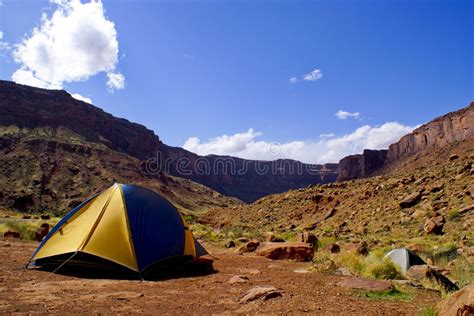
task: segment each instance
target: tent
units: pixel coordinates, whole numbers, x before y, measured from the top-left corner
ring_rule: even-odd
[[[195,240],[185,220],[179,211],[169,201],[152,191],[135,185],[114,184],[113,186],[85,201],[65,216],[50,232],[43,240],[34,253],[27,267],[48,267],[56,271],[64,265],[78,265],[98,267],[104,270],[117,268],[131,272],[140,277],[159,263],[170,261],[196,261],[199,257],[207,254],[206,250]]]
[[[411,251],[405,248],[399,248],[391,251],[387,253],[384,257],[389,259],[396,265],[400,266],[402,272],[405,273],[411,266],[416,265],[424,265],[425,263],[420,257]]]

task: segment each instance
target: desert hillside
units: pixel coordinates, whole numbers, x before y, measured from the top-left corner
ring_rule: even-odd
[[[240,225],[247,229],[257,229],[263,231],[271,231],[285,235],[294,235],[299,231],[313,231],[319,236],[349,241],[360,239],[381,242],[387,244],[420,240],[424,239],[428,233],[423,229],[426,222],[433,218],[442,217],[446,222],[443,226],[443,235],[428,237],[442,241],[458,243],[472,239],[474,220],[474,138],[437,149],[428,149],[398,161],[396,165],[392,165],[386,175],[363,179],[314,186],[265,197],[249,205],[241,205],[210,211],[203,220],[217,227],[223,227]]]
[[[103,144],[88,141],[78,134],[66,128],[61,127],[57,128],[45,127],[31,128],[12,126],[8,127],[0,127],[0,149],[1,155],[0,184],[2,188],[0,195],[0,207],[5,210],[14,210],[26,213],[48,212],[58,216],[62,216],[85,199],[105,189],[115,183],[131,183],[147,187],[165,196],[184,212],[198,213],[209,208],[227,205],[237,205],[241,203],[238,199],[225,197],[213,190],[189,180],[163,174],[149,175],[141,169],[140,160],[127,154],[115,151]]]

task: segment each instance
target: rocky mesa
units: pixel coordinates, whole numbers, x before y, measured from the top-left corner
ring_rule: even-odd
[[[470,105],[457,111],[449,113],[433,120],[419,127],[412,132],[404,136],[397,142],[389,146],[388,150],[365,150],[361,155],[353,155],[343,158],[339,163],[338,181],[343,181],[362,178],[381,173],[383,169],[386,169],[407,157],[421,152],[427,149],[433,149],[446,147],[453,144],[474,138],[474,101]]]

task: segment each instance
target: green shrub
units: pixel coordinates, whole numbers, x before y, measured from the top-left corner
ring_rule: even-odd
[[[424,307],[418,311],[417,316],[437,316],[438,314],[437,309],[433,306],[426,306],[428,307]]]
[[[389,259],[383,258],[384,253],[381,249],[377,249],[371,252],[370,252],[368,256],[359,255],[355,250],[349,251],[345,251],[333,257],[336,263],[340,266],[346,267],[348,269],[354,274],[370,278],[381,279],[403,279],[403,277],[397,266]]]
[[[320,237],[318,240],[318,244],[319,248],[324,249],[330,244],[336,242],[336,239],[333,237]]]
[[[454,261],[454,266],[450,272],[450,276],[455,280],[459,288],[463,287],[470,284],[474,284],[474,263],[468,262],[465,257],[460,257]]]
[[[376,262],[369,264],[365,270],[365,275],[371,277],[378,279],[402,279],[403,277],[397,266],[395,266],[391,260],[387,258],[384,258]]]
[[[36,240],[35,233],[36,230],[40,224],[37,225],[27,221],[14,220],[10,220],[10,221],[5,222],[6,231],[7,230],[13,231],[19,233],[21,239],[30,240]]]
[[[224,230],[223,232],[228,238],[233,239],[237,239],[244,236],[244,229],[242,226],[236,225],[237,226],[232,226],[225,229]]]
[[[277,238],[278,237],[286,241],[294,241],[296,237],[297,233],[294,231],[290,230],[288,231],[284,231],[278,234],[277,233]]]
[[[369,298],[370,299],[388,300],[405,301],[410,301],[412,298],[412,294],[407,292],[403,292],[396,288],[394,288],[394,289],[382,291],[355,291],[353,292],[356,296]]]

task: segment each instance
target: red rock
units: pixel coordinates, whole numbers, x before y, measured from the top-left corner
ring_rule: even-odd
[[[454,291],[459,288],[446,277],[435,267],[427,265],[412,265],[409,269],[405,274],[406,277],[420,282],[425,281],[430,281],[425,284],[431,284],[436,285],[434,289],[441,288],[447,292]]]
[[[244,283],[248,282],[249,278],[245,276],[235,275],[228,280],[228,283],[232,284],[239,283]]]
[[[474,210],[474,204],[469,204],[471,205],[468,205],[460,209],[459,209],[458,213],[461,214],[466,213],[472,210]]]
[[[386,291],[390,290],[394,288],[392,284],[387,281],[373,280],[355,277],[351,277],[337,283],[337,285],[348,289],[353,289],[369,291]]]
[[[345,250],[350,251],[354,251],[359,254],[365,256],[368,254],[368,246],[366,242],[364,241],[360,242],[356,242],[348,243],[344,245]]]
[[[241,303],[245,303],[258,299],[268,300],[274,298],[283,296],[281,295],[283,294],[274,287],[270,286],[257,286],[246,292],[246,294],[238,301]]]
[[[327,245],[326,249],[332,253],[339,253],[340,251],[340,246],[338,244],[334,243],[331,243]]]
[[[419,192],[413,192],[407,196],[406,195],[400,203],[399,202],[400,207],[404,208],[408,208],[415,205],[420,201],[421,197],[421,193]]]
[[[37,241],[42,241],[45,236],[49,233],[50,228],[49,224],[45,223],[43,223],[40,227],[36,229],[35,233],[35,237]]]
[[[314,249],[310,244],[299,242],[291,242],[277,243],[267,242],[261,244],[261,246],[257,249],[256,254],[262,256],[275,260],[280,259],[287,259],[299,261],[309,261],[313,258],[314,254]]]
[[[261,243],[257,240],[250,240],[250,241],[243,245],[237,248],[234,252],[238,254],[241,254],[255,251],[260,244]]]
[[[236,245],[234,241],[230,240],[231,241],[228,241],[225,245],[226,248],[234,248]]]
[[[298,235],[297,241],[300,242],[311,244],[312,246],[317,248],[318,241],[317,237],[313,234],[308,232],[303,232]]]
[[[459,159],[459,156],[455,154],[454,154],[449,157],[449,161],[453,161]]]
[[[49,214],[41,214],[40,218],[44,220],[47,220],[51,218]]]
[[[3,236],[5,237],[3,238],[20,238],[20,234],[17,232],[10,231],[6,231]]]
[[[328,219],[336,214],[337,211],[336,208],[333,208],[327,212],[324,216],[324,218],[323,216],[324,220]]]
[[[440,316],[449,316],[454,315],[465,316],[474,315],[474,284],[466,286],[460,290],[454,293],[445,299],[438,303],[437,307]]]

